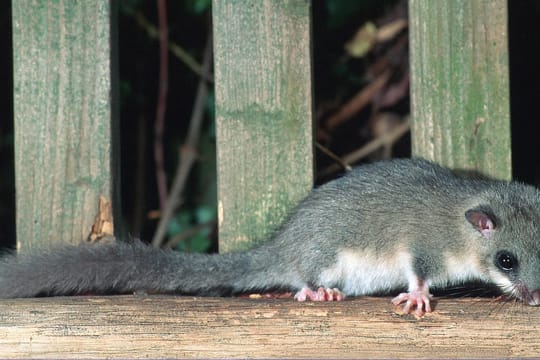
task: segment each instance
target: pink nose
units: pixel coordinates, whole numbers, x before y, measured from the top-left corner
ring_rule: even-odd
[[[530,297],[529,295],[528,300],[529,305],[540,305],[540,289],[537,289],[530,293]]]

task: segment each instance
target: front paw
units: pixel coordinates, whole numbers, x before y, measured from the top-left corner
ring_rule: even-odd
[[[396,306],[404,302],[406,302],[402,309],[404,314],[410,314],[414,312],[418,317],[422,317],[426,313],[432,312],[430,302],[432,295],[428,292],[422,289],[417,289],[419,290],[414,290],[408,293],[402,293],[393,299],[392,298],[392,303]]]

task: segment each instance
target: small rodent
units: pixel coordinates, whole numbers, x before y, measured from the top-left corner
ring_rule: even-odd
[[[463,178],[446,169],[422,159],[400,159],[380,162],[356,168],[342,177],[316,188],[294,209],[289,217],[273,236],[261,245],[246,252],[222,254],[188,254],[153,248],[136,241],[97,245],[66,246],[50,251],[37,251],[18,256],[10,255],[0,259],[0,297],[7,298],[83,294],[131,293],[135,292],[221,296],[243,293],[279,290],[295,291],[297,300],[329,301],[341,300],[347,296],[390,294],[405,290],[391,301],[395,304],[403,304],[403,312],[421,315],[430,311],[430,289],[443,289],[473,281],[496,285],[503,293],[533,305],[540,305],[540,191],[531,186],[515,182]]]

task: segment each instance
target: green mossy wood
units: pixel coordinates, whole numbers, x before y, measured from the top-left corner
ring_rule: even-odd
[[[15,147],[17,226],[17,247],[24,249],[38,244],[44,245],[60,242],[77,242],[87,237],[98,211],[100,195],[111,201],[113,192],[112,139],[114,133],[111,120],[113,112],[111,71],[111,12],[110,3],[106,1],[52,1],[26,0],[13,2],[14,101],[15,124]]]
[[[220,252],[243,250],[251,246],[253,242],[263,240],[283,221],[290,209],[309,193],[313,183],[311,49],[310,40],[310,6],[308,1],[300,0],[276,1],[218,1],[213,2],[216,109],[218,151],[218,203]]]
[[[410,27],[412,116],[413,122],[412,153],[455,168],[478,170],[487,175],[504,179],[511,179],[511,153],[510,144],[508,51],[507,40],[507,0],[463,0],[441,1],[409,0]]]

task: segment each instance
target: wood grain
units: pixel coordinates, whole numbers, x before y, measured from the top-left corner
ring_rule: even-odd
[[[120,205],[113,192],[115,182],[114,143],[114,103],[113,78],[115,73],[111,54],[113,41],[111,19],[115,19],[109,2],[53,1],[28,0],[13,3],[14,104],[17,231],[18,247],[23,250],[37,244],[41,246],[58,242],[78,242],[88,237],[102,196],[116,207]]]
[[[218,168],[218,208],[220,252],[243,250],[268,237],[283,221],[292,207],[308,194],[313,184],[312,102],[310,10],[309,2],[301,0],[276,1],[268,0],[260,1],[240,0],[236,1],[214,1],[212,7],[214,30],[216,114]]]
[[[434,313],[421,319],[397,314],[387,298],[359,298],[337,303],[299,303],[289,299],[198,298],[165,296],[116,296],[112,297],[74,297],[8,300],[0,300],[0,346],[2,358],[262,358],[453,358],[473,357],[478,358],[526,357],[540,355],[540,339],[537,332],[540,321],[540,307],[532,307],[514,303],[504,303],[491,299],[442,299],[437,302]]]
[[[412,150],[415,155],[434,160],[449,167],[480,171],[485,175],[503,179],[511,179],[510,115],[509,90],[507,11],[506,0],[483,1],[478,0],[433,1],[411,0],[409,4],[410,26],[411,76]]]

